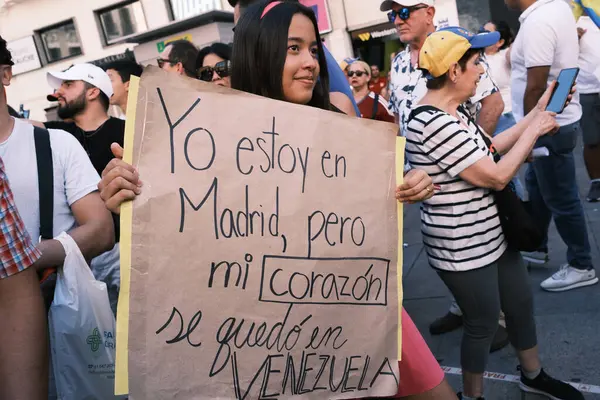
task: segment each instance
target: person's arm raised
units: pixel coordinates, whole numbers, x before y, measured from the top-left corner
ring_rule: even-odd
[[[461,178],[475,186],[492,189],[498,191],[502,190],[511,180],[517,173],[519,169],[531,152],[538,138],[549,132],[558,129],[558,125],[555,119],[555,114],[545,111],[537,114],[509,152],[496,164],[489,156],[482,158],[469,167],[464,170],[459,174]]]
[[[494,137],[492,141],[497,151],[501,154],[506,154],[515,144],[523,133],[539,113],[545,110],[552,96],[557,81],[553,81],[539,100],[535,108],[531,111],[518,123],[512,127]],[[574,85],[568,98],[567,104],[571,101],[572,97],[576,90],[576,86]]]

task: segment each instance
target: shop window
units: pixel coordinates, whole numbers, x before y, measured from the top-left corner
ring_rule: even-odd
[[[168,0],[173,20],[180,20],[188,18],[212,11],[221,9],[221,0]]]
[[[108,8],[96,11],[97,20],[98,20],[104,45],[110,45],[122,41],[127,37],[147,30],[147,26],[145,17],[141,2],[139,1],[129,1],[115,5]]]
[[[74,20],[71,19],[47,28],[42,29],[36,32],[36,36],[40,43],[43,49],[46,63],[52,63],[83,54],[81,42],[77,32]]]

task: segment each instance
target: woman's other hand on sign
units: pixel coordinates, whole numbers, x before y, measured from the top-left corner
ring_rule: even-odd
[[[399,202],[412,204],[426,200],[432,197],[439,188],[434,185],[430,176],[425,171],[416,169],[412,169],[404,176],[404,183],[396,188],[396,197]]]
[[[98,186],[102,199],[109,210],[115,214],[119,214],[121,204],[127,201],[132,200],[141,193],[142,182],[139,178],[139,173],[133,166],[123,161],[123,148],[115,142],[111,146],[111,150],[115,158],[111,160],[102,173],[102,178]]]

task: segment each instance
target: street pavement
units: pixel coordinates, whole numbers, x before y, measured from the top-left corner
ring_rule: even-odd
[[[547,266],[530,268],[531,283],[534,296],[538,338],[543,367],[551,376],[572,382],[597,386],[590,389],[597,392],[600,381],[600,285],[559,293],[544,292],[538,285],[566,262],[566,248],[552,223],[550,230],[550,262]],[[457,391],[462,389],[461,380],[456,368],[460,369],[460,348],[462,329],[440,336],[430,336],[428,329],[430,323],[447,312],[450,302],[449,291],[428,263],[422,242],[418,204],[405,207],[404,234],[404,306],[425,338],[441,366],[455,368],[447,376],[449,381]],[[486,379],[486,400],[537,400],[545,397],[521,393],[517,383],[509,381],[511,376],[520,375],[517,369],[518,361],[512,348],[509,347],[490,355],[488,370],[496,379]],[[585,199],[588,190],[589,182],[582,158],[582,147],[578,146],[575,152],[577,163],[577,174],[579,189],[585,210],[592,249],[592,257],[600,275],[600,203],[588,203]],[[600,394],[584,393],[586,399],[600,399]]]

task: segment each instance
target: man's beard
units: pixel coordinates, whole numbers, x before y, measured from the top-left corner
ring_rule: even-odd
[[[87,105],[86,95],[84,91],[80,96],[70,102],[66,103],[63,105],[59,105],[57,112],[59,118],[64,119],[71,119],[80,113],[84,111]]]

